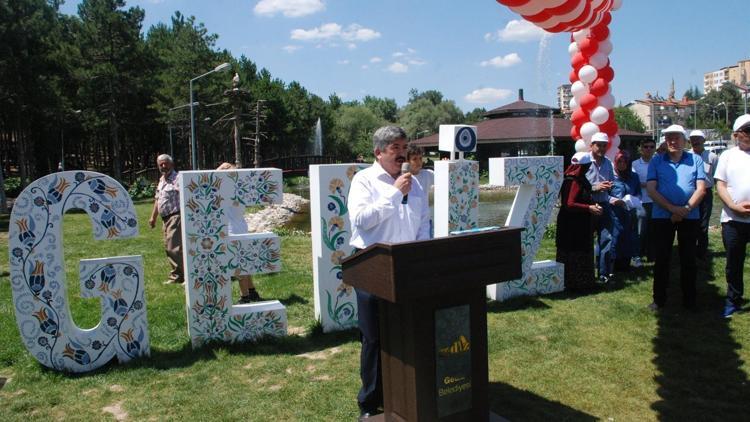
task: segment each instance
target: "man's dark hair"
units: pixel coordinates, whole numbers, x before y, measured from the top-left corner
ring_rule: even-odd
[[[423,156],[425,155],[424,149],[421,146],[413,144],[414,143],[409,143],[407,149],[407,159],[408,161],[411,157],[416,155]]]

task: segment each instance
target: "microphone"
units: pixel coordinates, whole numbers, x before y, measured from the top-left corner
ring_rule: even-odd
[[[410,172],[410,162],[406,161],[401,164],[401,174],[404,174]],[[408,194],[404,194],[401,204],[407,204],[408,202]]]

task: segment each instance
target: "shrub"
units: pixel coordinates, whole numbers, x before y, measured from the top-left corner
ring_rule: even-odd
[[[14,198],[18,196],[21,192],[23,187],[21,181],[21,177],[9,177],[4,179],[4,188],[6,197],[10,197]]]
[[[128,192],[132,199],[135,200],[153,198],[155,194],[156,186],[144,177],[140,177],[129,187]]]

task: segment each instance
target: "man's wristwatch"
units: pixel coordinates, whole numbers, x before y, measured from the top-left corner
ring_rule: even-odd
[[[686,204],[684,207],[686,210],[691,211],[691,206],[690,208],[689,204]]]

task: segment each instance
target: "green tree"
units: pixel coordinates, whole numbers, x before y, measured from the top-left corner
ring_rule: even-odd
[[[373,152],[372,147],[372,135],[376,129],[386,123],[380,118],[368,107],[361,105],[357,105],[345,104],[340,106],[335,112],[335,126],[333,130],[337,143],[334,147],[335,151],[338,155],[348,156],[354,156],[358,154],[362,154],[366,156],[371,156]]]
[[[694,127],[711,128],[716,129],[724,135],[731,133],[731,125],[738,115],[743,113],[743,101],[741,95],[732,83],[726,83],[717,90],[711,90],[703,97],[698,101],[694,113],[697,117],[697,121]]]
[[[631,110],[629,108],[620,106],[614,108],[615,115],[615,119],[619,128],[632,131],[644,133],[646,130],[646,126],[639,116],[637,115]]]
[[[465,124],[472,124],[477,123],[486,119],[484,115],[486,112],[486,108],[475,108],[466,114],[464,120]]]
[[[381,119],[390,123],[396,122],[398,115],[398,107],[395,100],[390,98],[380,98],[367,95],[363,100],[363,104],[371,110]]]
[[[457,107],[453,101],[447,100],[442,100],[442,94],[437,91],[427,91],[421,95],[414,89],[410,91],[410,101],[399,113],[399,123],[406,131],[410,138],[415,138],[424,131],[433,133],[437,132],[440,124],[457,124],[464,121],[464,116],[462,111]]]
[[[700,99],[702,95],[698,87],[696,86],[691,86],[683,95],[683,97],[689,100],[696,100]]]

